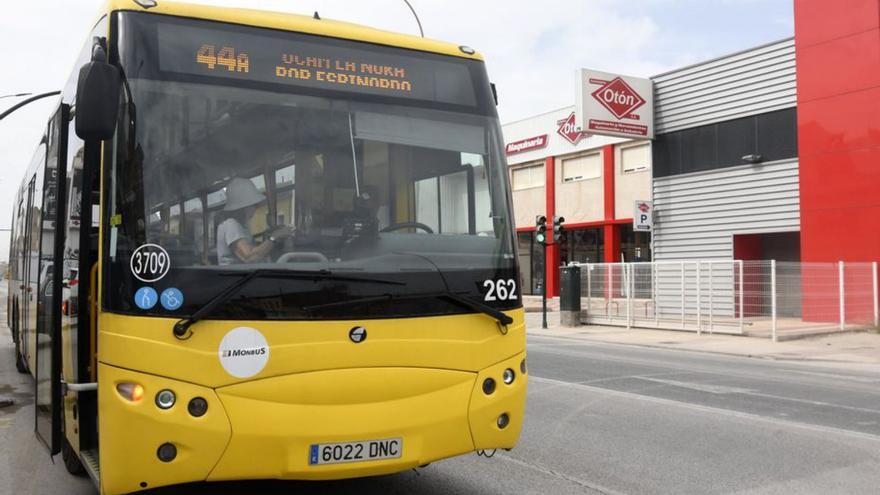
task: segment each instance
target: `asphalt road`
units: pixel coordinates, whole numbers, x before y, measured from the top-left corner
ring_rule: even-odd
[[[880,375],[792,363],[593,343],[558,338],[532,337],[529,341],[530,390],[526,424],[520,446],[512,452],[499,452],[492,460],[470,455],[440,462],[419,471],[378,478],[323,483],[269,482],[197,485],[144,492],[153,495],[191,495],[321,493],[396,494],[492,494],[671,493],[679,494],[764,493],[879,493],[880,470]],[[28,495],[93,495],[95,491],[86,479],[68,476],[58,457],[53,465],[32,434],[33,410],[28,404],[31,384],[14,370],[8,329],[0,329],[0,395],[14,398],[18,404],[0,411],[0,492]]]

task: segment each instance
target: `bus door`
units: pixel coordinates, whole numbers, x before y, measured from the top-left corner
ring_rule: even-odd
[[[26,192],[23,239],[20,256],[23,261],[21,277],[19,309],[20,313],[19,324],[19,337],[21,344],[21,351],[23,360],[28,363],[31,368],[32,348],[32,342],[31,335],[34,329],[31,317],[34,312],[32,307],[34,303],[34,291],[33,287],[37,281],[38,262],[34,248],[33,236],[40,233],[34,232],[33,223],[33,200],[36,177],[32,177]]]
[[[64,225],[64,210],[66,190],[65,164],[67,136],[68,106],[63,104],[53,117],[49,127],[46,163],[41,192],[41,211],[39,252],[40,268],[39,292],[36,297],[36,324],[37,348],[35,376],[35,398],[36,434],[53,455],[60,452],[61,428],[61,293],[63,273],[64,229],[59,227]]]

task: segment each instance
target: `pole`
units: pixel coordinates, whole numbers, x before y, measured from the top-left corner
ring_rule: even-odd
[[[36,101],[40,99],[57,95],[61,93],[60,91],[53,91],[36,95],[32,97],[22,101],[11,107],[5,111],[0,115],[0,120],[2,120],[6,117],[20,108],[32,102]]]
[[[771,308],[772,330],[772,341],[777,343],[777,287],[776,280],[777,276],[776,269],[776,261],[774,258],[771,262]]]
[[[548,329],[547,316],[547,291],[548,273],[547,246],[544,242],[543,247],[544,253],[543,260],[544,282],[542,288],[542,329]]]
[[[415,10],[408,0],[403,0],[409,8],[417,22],[420,34],[423,39],[424,37],[424,32],[419,18]]]
[[[698,261],[697,264],[696,280],[697,288],[697,313],[698,335],[701,335],[702,329],[702,322],[701,299],[701,276],[702,262]]]
[[[839,315],[840,319],[839,328],[840,330],[844,330],[845,326],[845,298],[844,275],[844,262],[839,260],[838,264],[839,286]]]
[[[739,326],[740,334],[744,333],[743,332],[744,326],[744,295],[743,260],[739,260],[739,302]]]
[[[657,304],[657,265],[651,257],[651,294],[654,301],[654,326],[659,328],[660,324],[660,308]]]
[[[591,302],[591,273],[593,268],[593,264],[587,264],[587,314],[590,319],[592,315],[591,307],[592,303]]]
[[[880,299],[878,299],[878,263],[873,261],[872,266],[873,296],[874,325],[876,327],[880,326]]]
[[[633,315],[633,290],[634,286],[633,279],[633,263],[623,264],[624,274],[627,275],[628,273],[628,277],[625,277],[625,282],[627,286],[626,292],[627,298],[627,329],[630,329],[632,325]]]
[[[714,314],[714,289],[713,285],[714,263],[710,261],[709,264],[709,334],[715,333],[713,332]]]
[[[686,290],[685,277],[685,266],[684,262],[681,262],[681,275],[680,273],[681,281],[681,324],[682,330],[685,330],[686,318],[685,319],[686,309],[686,295],[685,288]]]

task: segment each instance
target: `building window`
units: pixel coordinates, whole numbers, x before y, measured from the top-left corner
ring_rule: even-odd
[[[657,135],[652,147],[654,177],[662,177],[687,173],[744,165],[743,157],[747,155],[760,155],[763,162],[767,162],[797,157],[797,117],[795,108],[781,110]]]
[[[517,232],[519,260],[522,279],[522,293],[528,295],[539,295],[543,289],[544,281],[543,262],[544,250],[543,246],[538,243],[534,242],[534,232]]]
[[[643,171],[648,169],[650,165],[650,147],[647,143],[634,146],[622,147],[620,156],[622,171],[624,173]]]
[[[621,261],[628,262],[640,262],[651,261],[652,257],[651,248],[651,233],[634,231],[631,223],[620,226],[621,240]]]
[[[563,264],[574,263],[600,263],[604,261],[604,232],[602,228],[574,229],[565,231],[565,238],[561,246],[561,260]]]
[[[569,182],[581,180],[593,179],[601,177],[602,167],[603,166],[601,153],[592,153],[589,154],[562,160],[562,166],[563,182]]]
[[[538,187],[543,187],[545,184],[545,178],[544,165],[540,164],[512,169],[512,184],[513,190],[519,190]]]

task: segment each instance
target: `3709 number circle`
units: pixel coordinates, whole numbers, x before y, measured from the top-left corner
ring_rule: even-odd
[[[169,271],[171,262],[170,257],[167,252],[161,246],[154,244],[144,244],[137,248],[132,255],[130,262],[131,271],[135,278],[143,282],[154,282],[163,278]]]

